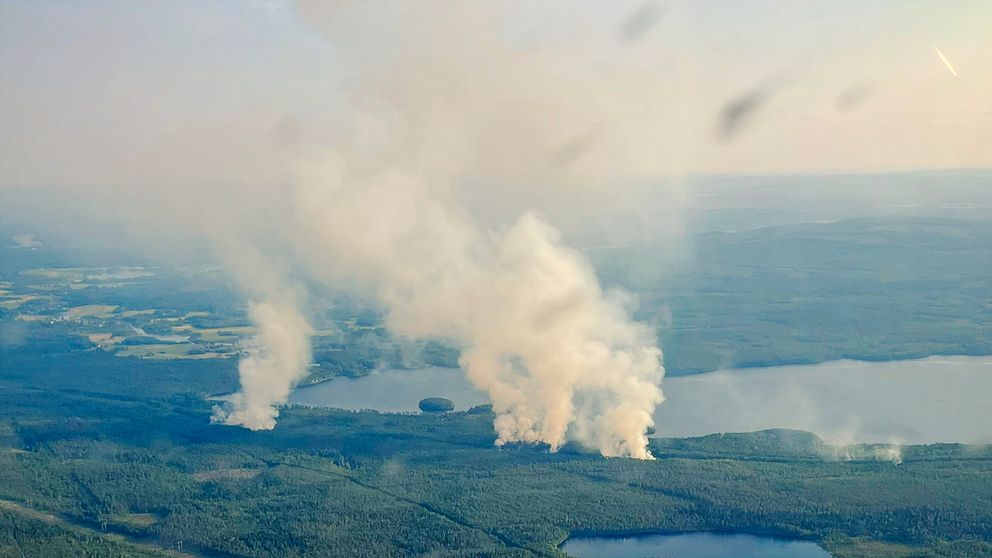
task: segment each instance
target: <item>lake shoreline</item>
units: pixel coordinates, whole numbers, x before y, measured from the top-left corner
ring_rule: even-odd
[[[621,539],[651,536],[670,536],[700,534],[723,535],[745,535],[766,538],[773,538],[786,541],[809,542],[820,544],[820,539],[805,537],[772,529],[762,530],[732,530],[710,529],[678,530],[659,528],[646,528],[638,529],[617,531],[613,530],[577,530],[569,533],[567,537],[556,545],[559,549],[570,540],[584,538]]]
[[[639,529],[618,531],[590,530],[572,531],[567,537],[556,545],[556,549],[569,556],[576,556],[567,551],[565,547],[570,544],[607,544],[611,542],[632,541],[642,541],[653,538],[672,539],[702,537],[725,538],[727,544],[733,544],[733,539],[737,537],[751,538],[760,543],[775,544],[795,544],[812,545],[816,552],[825,556],[831,556],[823,545],[823,541],[814,537],[808,537],[773,529],[732,530],[714,529],[681,530],[663,529]]]
[[[674,372],[666,368],[665,378],[684,378],[731,370],[759,370],[763,369],[790,366],[812,366],[840,362],[869,363],[900,362],[909,362],[920,361],[935,357],[992,357],[992,353],[978,352],[974,353],[933,353],[903,358],[871,357],[844,357],[827,360],[803,359],[791,359],[773,363],[760,362],[756,363],[745,363],[726,368],[710,369],[701,369],[697,371],[683,372]],[[331,382],[346,379],[354,380],[374,375],[376,371],[358,376],[350,376],[338,375],[296,385],[293,390],[305,390]],[[222,393],[207,394],[204,399],[211,400],[217,400],[235,394],[236,390]],[[433,368],[445,368],[438,366],[424,366],[413,368],[396,367],[389,370],[415,371]]]
[[[687,438],[722,432],[749,432],[773,429],[790,429],[815,433],[829,445],[869,444],[908,445],[939,443],[985,444],[991,442],[992,417],[981,410],[992,401],[992,360],[989,356],[929,355],[921,359],[893,361],[838,360],[820,364],[728,369],[687,376],[671,376],[661,383],[667,400],[654,411],[655,437]],[[382,413],[417,413],[420,399],[439,396],[453,401],[458,412],[491,401],[487,393],[476,388],[458,368],[430,367],[410,370],[386,370],[355,378],[337,378],[303,385],[294,390],[285,405],[376,411]]]
[[[869,363],[902,362],[918,361],[936,357],[992,357],[992,352],[958,352],[954,353],[925,353],[895,357],[881,357],[858,355],[826,359],[806,359],[800,358],[769,362],[764,361],[739,363],[725,368],[708,369],[688,369],[691,371],[674,370],[666,369],[666,378],[688,377],[728,370],[745,370],[794,366],[811,366],[845,361]]]
[[[971,358],[992,357],[992,353],[979,353],[975,354],[957,353],[952,354],[934,353],[921,356],[905,358],[842,358],[827,360],[789,360],[771,364],[761,363],[736,365],[732,367],[702,370],[698,372],[680,373],[673,373],[666,369],[664,379],[679,378],[688,378],[721,372],[738,371],[759,371],[765,369],[784,367],[796,367],[813,366],[838,363],[860,363],[869,364],[907,362],[919,362],[938,357],[948,358],[963,357]],[[310,389],[330,382],[342,380],[356,380],[375,375],[379,371],[375,371],[359,376],[332,376],[294,386],[293,391]],[[413,368],[398,367],[387,370],[393,370],[410,372],[438,368],[450,368],[439,366],[425,366]],[[216,399],[232,395],[237,392],[227,392],[208,395],[207,399]]]

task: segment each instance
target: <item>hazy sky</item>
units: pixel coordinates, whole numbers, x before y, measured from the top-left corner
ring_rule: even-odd
[[[989,1],[829,1],[818,2],[760,2],[687,1],[656,4],[585,2],[508,3],[495,22],[506,40],[526,56],[528,49],[559,48],[566,63],[619,64],[641,71],[651,84],[621,79],[607,85],[618,93],[617,111],[623,111],[625,95],[636,95],[646,132],[609,137],[624,150],[637,146],[658,152],[652,164],[631,174],[833,172],[989,166],[992,161],[992,5]],[[279,1],[160,2],[4,1],[0,15],[0,185],[204,184],[262,181],[278,175],[283,159],[300,145],[321,144],[349,105],[339,93],[341,81],[362,58],[336,58],[333,30],[319,28],[321,6]],[[577,128],[563,147],[562,157],[596,146],[611,131],[609,120]],[[375,59],[375,50],[394,48],[389,32],[372,32],[362,46]],[[635,37],[623,35],[624,23],[639,14],[643,21],[635,22]],[[956,78],[936,54],[938,46],[957,72]],[[721,114],[730,114],[726,135],[721,135]],[[404,8],[416,12],[415,1]]]

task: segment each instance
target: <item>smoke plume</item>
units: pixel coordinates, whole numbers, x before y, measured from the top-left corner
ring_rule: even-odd
[[[301,0],[289,2],[0,3],[0,220],[16,234],[56,230],[73,241],[118,248],[123,239],[158,259],[197,260],[208,245],[215,248],[250,303],[250,317],[258,330],[241,363],[242,390],[214,419],[255,428],[271,428],[286,396],[307,371],[314,291],[343,288],[377,300],[388,312],[388,326],[398,335],[442,338],[460,345],[465,373],[495,401],[499,441],[579,442],[610,455],[647,456],[643,434],[660,396],[660,354],[651,331],[629,320],[633,299],[602,289],[587,262],[562,241],[552,224],[587,247],[612,247],[647,241],[679,246],[680,216],[693,197],[681,189],[683,179],[695,173],[839,172],[989,166],[989,95],[989,62],[983,6],[955,11],[942,30],[934,27],[934,9],[914,5],[850,7],[825,17],[802,6],[752,9],[745,27],[732,12],[704,2],[591,2]],[[837,87],[867,81],[874,85],[854,118],[837,118]],[[786,88],[767,83],[726,105],[742,86],[796,67],[804,69]],[[929,50],[939,43],[961,74],[952,77]],[[667,265],[652,259],[629,274],[641,280]],[[108,215],[124,227],[99,230]]]
[[[648,457],[646,434],[654,407],[663,400],[659,385],[663,373],[653,331],[628,319],[628,300],[620,293],[603,293],[587,260],[562,244],[555,230],[531,212],[499,231],[486,231],[460,210],[432,196],[427,184],[407,175],[388,173],[365,178],[324,176],[300,188],[299,215],[310,248],[334,264],[321,268],[332,283],[342,273],[373,288],[379,301],[389,310],[387,326],[398,335],[451,339],[464,348],[460,362],[472,383],[489,394],[496,414],[497,445],[509,442],[544,442],[555,450],[570,438],[610,456]]]
[[[305,376],[310,359],[310,349],[309,336],[313,331],[292,300],[278,301],[270,300],[265,302],[250,303],[249,316],[257,332],[246,344],[247,355],[239,362],[239,375],[242,388],[240,392],[233,395],[225,407],[215,407],[212,421],[232,425],[241,425],[252,430],[273,429],[278,415],[277,405],[285,402],[296,382]]]
[[[302,288],[289,280],[285,263],[262,249],[265,243],[256,238],[258,225],[249,226],[218,216],[209,233],[222,257],[225,268],[237,281],[240,287],[252,300],[248,307],[248,316],[255,329],[254,335],[244,342],[242,358],[238,365],[241,390],[229,398],[223,406],[215,406],[211,422],[243,426],[252,430],[273,429],[276,423],[279,405],[285,403],[294,385],[306,375],[311,358],[311,325],[301,310]]]
[[[619,292],[604,292],[586,258],[564,244],[555,228],[526,205],[527,196],[512,195],[516,218],[500,223],[483,222],[467,205],[463,190],[472,179],[487,178],[513,189],[520,175],[546,183],[544,188],[591,188],[592,181],[571,173],[580,168],[586,176],[626,176],[609,155],[588,153],[565,170],[548,162],[565,137],[588,127],[584,122],[606,120],[618,101],[610,92],[605,75],[552,48],[520,48],[499,27],[500,11],[437,3],[412,11],[389,5],[303,3],[301,14],[330,38],[349,73],[344,78],[344,96],[353,101],[331,146],[302,158],[293,183],[288,239],[303,272],[328,286],[348,286],[377,300],[388,312],[387,327],[398,336],[444,339],[462,348],[460,364],[473,384],[488,393],[493,403],[498,445],[514,442],[545,443],[554,451],[572,439],[605,455],[649,458],[646,435],[655,406],[661,403],[662,356],[651,329],[630,319],[631,298]],[[307,369],[309,327],[294,304],[267,300],[252,305],[251,316],[260,329],[240,367],[242,390],[215,419],[256,429],[274,427],[278,406]],[[613,133],[632,129],[633,119],[610,117]],[[547,73],[549,64],[569,75],[567,79]]]

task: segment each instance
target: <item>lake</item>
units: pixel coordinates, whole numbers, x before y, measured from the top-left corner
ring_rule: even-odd
[[[655,413],[657,436],[682,437],[724,432],[742,432],[773,428],[790,428],[817,433],[829,443],[932,443],[937,442],[992,443],[992,356],[976,357],[935,357],[906,361],[867,362],[843,360],[819,364],[721,370],[697,375],[666,378],[663,385],[666,401]],[[414,370],[386,370],[356,379],[342,378],[294,390],[289,403],[350,409],[374,409],[386,412],[417,412],[419,399],[431,396],[450,398],[458,410],[489,402],[486,394],[473,388],[458,369],[429,368]]]
[[[698,532],[672,535],[653,534],[624,537],[576,537],[568,539],[560,549],[577,558],[595,558],[606,556],[617,558],[649,558],[668,557],[691,558],[735,558],[743,556],[754,558],[829,558],[830,554],[813,542],[740,534]]]

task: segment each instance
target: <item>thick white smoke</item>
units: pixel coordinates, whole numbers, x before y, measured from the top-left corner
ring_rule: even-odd
[[[275,427],[279,405],[285,403],[294,385],[306,376],[311,358],[310,338],[313,328],[303,314],[300,303],[302,289],[288,281],[286,271],[280,260],[267,255],[259,248],[260,242],[253,242],[251,227],[247,229],[219,215],[210,227],[210,233],[223,257],[224,265],[237,280],[241,289],[258,302],[250,302],[248,312],[255,334],[244,343],[245,356],[238,362],[241,391],[231,396],[223,406],[215,406],[212,421],[232,425],[240,425],[253,430],[271,429]]]
[[[627,455],[647,459],[645,430],[653,424],[652,411],[663,400],[659,386],[663,374],[653,332],[629,319],[620,296],[605,297],[588,265],[579,254],[562,246],[554,230],[531,214],[525,214],[515,225],[492,240],[493,265],[480,271],[485,277],[466,301],[470,305],[482,298],[483,316],[469,317],[460,326],[468,341],[461,362],[473,384],[489,392],[496,414],[497,444],[514,441],[544,442],[556,450],[569,436],[607,456]]]
[[[556,230],[526,204],[535,197],[520,191],[521,182],[543,189],[584,188],[646,172],[653,157],[637,108],[651,106],[642,88],[645,70],[586,59],[579,48],[563,56],[557,41],[544,47],[521,46],[498,8],[456,3],[424,3],[413,10],[390,4],[302,4],[302,16],[329,36],[346,70],[344,97],[352,101],[331,146],[299,165],[286,229],[302,271],[331,286],[353,286],[372,296],[388,310],[388,329],[401,336],[450,339],[463,349],[460,362],[470,380],[492,397],[498,445],[510,442],[547,443],[554,451],[572,439],[605,455],[649,458],[646,434],[655,406],[661,403],[662,356],[652,329],[629,319],[630,298],[618,292],[604,292],[584,256],[563,244]],[[241,364],[242,389],[219,419],[253,428],[270,428],[293,383],[305,374],[308,328],[295,305],[266,301],[253,307],[252,317],[260,329],[256,348]],[[473,180],[486,180],[508,189],[503,210],[519,216],[496,226],[469,211],[465,194]],[[580,135],[585,141],[563,163],[560,153]],[[610,81],[624,76],[632,89],[618,88]],[[614,138],[598,137],[608,129]]]
[[[450,338],[465,348],[460,362],[472,383],[490,394],[496,414],[497,442],[543,442],[556,449],[571,438],[608,456],[649,457],[645,432],[652,423],[652,410],[663,400],[659,385],[663,372],[653,330],[629,319],[624,295],[603,293],[588,262],[578,252],[563,245],[554,229],[530,212],[502,230],[487,231],[411,175],[387,171],[364,178],[326,172],[300,182],[298,215],[310,257],[330,283],[344,275],[374,289],[379,301],[389,310],[388,327],[400,336]]]
[[[312,332],[310,325],[300,312],[294,301],[290,299],[282,301],[273,300],[250,304],[249,317],[258,331],[246,344],[247,355],[239,362],[239,373],[242,389],[231,397],[225,407],[215,407],[212,421],[233,425],[241,425],[252,430],[271,429],[275,426],[278,413],[277,405],[284,403],[296,382],[305,376],[311,358],[309,338]]]

